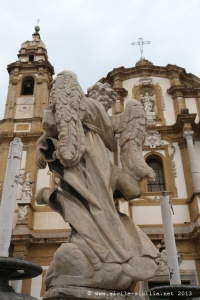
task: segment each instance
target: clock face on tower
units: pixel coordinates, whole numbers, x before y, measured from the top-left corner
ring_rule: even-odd
[[[19,98],[17,99],[16,108],[15,118],[18,119],[28,118],[32,118],[33,116],[34,101],[33,97],[29,98]]]

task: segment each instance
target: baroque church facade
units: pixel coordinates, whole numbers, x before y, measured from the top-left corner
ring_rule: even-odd
[[[141,282],[137,284],[136,291],[145,292],[148,288],[156,285],[165,284],[169,281],[160,205],[160,199],[161,191],[167,191],[173,211],[172,218],[174,226],[180,272],[183,283],[196,285],[200,284],[200,140],[200,78],[186,72],[183,68],[169,64],[164,67],[157,66],[145,59],[140,59],[133,68],[115,68],[99,81],[103,83],[109,83],[118,94],[118,99],[112,109],[111,114],[117,114],[123,111],[127,102],[133,98],[142,103],[146,111],[148,124],[146,137],[143,148],[143,153],[146,161],[154,170],[156,174],[155,182],[141,181],[142,196],[129,202],[119,199],[117,206],[118,210],[130,216],[133,220],[149,237],[158,248],[160,252],[159,267],[156,276],[147,282]],[[54,69],[48,58],[46,46],[41,40],[37,26],[31,40],[24,42],[19,51],[17,61],[8,65],[9,81],[7,100],[4,119],[0,121],[0,157],[1,161],[0,178],[1,185],[3,188],[9,145],[15,136],[21,138],[24,146],[18,188],[12,238],[10,250],[10,256],[24,257],[41,265],[44,271],[42,275],[16,284],[16,291],[41,299],[45,289],[43,282],[43,277],[57,249],[67,238],[70,234],[70,227],[62,219],[60,215],[46,206],[37,204],[34,197],[40,189],[44,187],[54,188],[56,184],[56,177],[47,168],[40,171],[36,165],[36,142],[43,132],[42,125],[42,119],[43,111],[48,109],[50,88],[54,73]],[[121,166],[119,150],[111,158],[117,166]]]

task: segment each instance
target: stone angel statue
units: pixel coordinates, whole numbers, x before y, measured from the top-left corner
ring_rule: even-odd
[[[110,116],[107,112],[116,98],[116,94],[108,84],[97,83],[89,89],[87,97],[83,92],[74,73],[67,71],[58,74],[53,82],[50,97],[50,109],[44,112],[43,123],[44,133],[37,142],[37,163],[39,168],[45,168],[47,164],[50,170],[55,173],[59,180],[58,188],[54,189],[44,188],[37,194],[37,203],[42,204],[47,204],[61,215],[65,221],[71,225],[71,234],[65,243],[61,245],[54,255],[54,259],[47,272],[45,281],[48,288],[52,290],[58,286],[65,288],[72,286],[77,287],[122,290],[132,289],[137,281],[148,279],[156,274],[157,266],[155,260],[158,255],[158,250],[144,233],[128,216],[117,211],[115,204],[115,195],[121,195],[127,200],[139,197],[141,193],[139,182],[143,178],[153,179],[155,175],[152,169],[147,166],[142,155],[142,145],[145,134],[146,117],[143,106],[135,100],[128,102],[124,112],[115,116]],[[120,134],[120,140],[122,168],[115,166],[110,159],[109,151],[115,152],[117,148],[115,133]]]

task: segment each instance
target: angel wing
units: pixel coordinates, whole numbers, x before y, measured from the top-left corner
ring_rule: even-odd
[[[124,112],[114,120],[114,117],[112,123],[116,132],[116,133],[120,133],[119,143],[120,147],[120,154],[122,166],[124,170],[132,176],[138,181],[144,178],[147,178],[151,180],[155,180],[155,174],[152,168],[147,165],[144,159],[142,151],[142,145],[143,145],[146,133],[146,114],[144,109],[140,102],[136,100],[130,100],[127,104]]]
[[[85,150],[85,140],[84,133],[81,121],[83,120],[85,113],[86,106],[85,101],[85,96],[77,80],[76,75],[72,72],[68,71],[64,71],[59,73],[53,83],[50,98],[50,105],[52,110],[55,114],[55,118],[58,134],[58,145],[56,151],[56,156],[65,167],[72,167],[78,164],[82,155]]]

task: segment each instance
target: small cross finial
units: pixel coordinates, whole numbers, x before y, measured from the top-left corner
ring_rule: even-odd
[[[40,19],[37,19],[37,25],[39,25]]]
[[[130,44],[134,46],[137,45],[141,46],[140,47],[141,58],[139,59],[144,59],[144,54],[143,45],[146,44],[150,44],[150,41],[143,41],[142,37],[141,39],[140,37],[138,42],[134,42]]]

